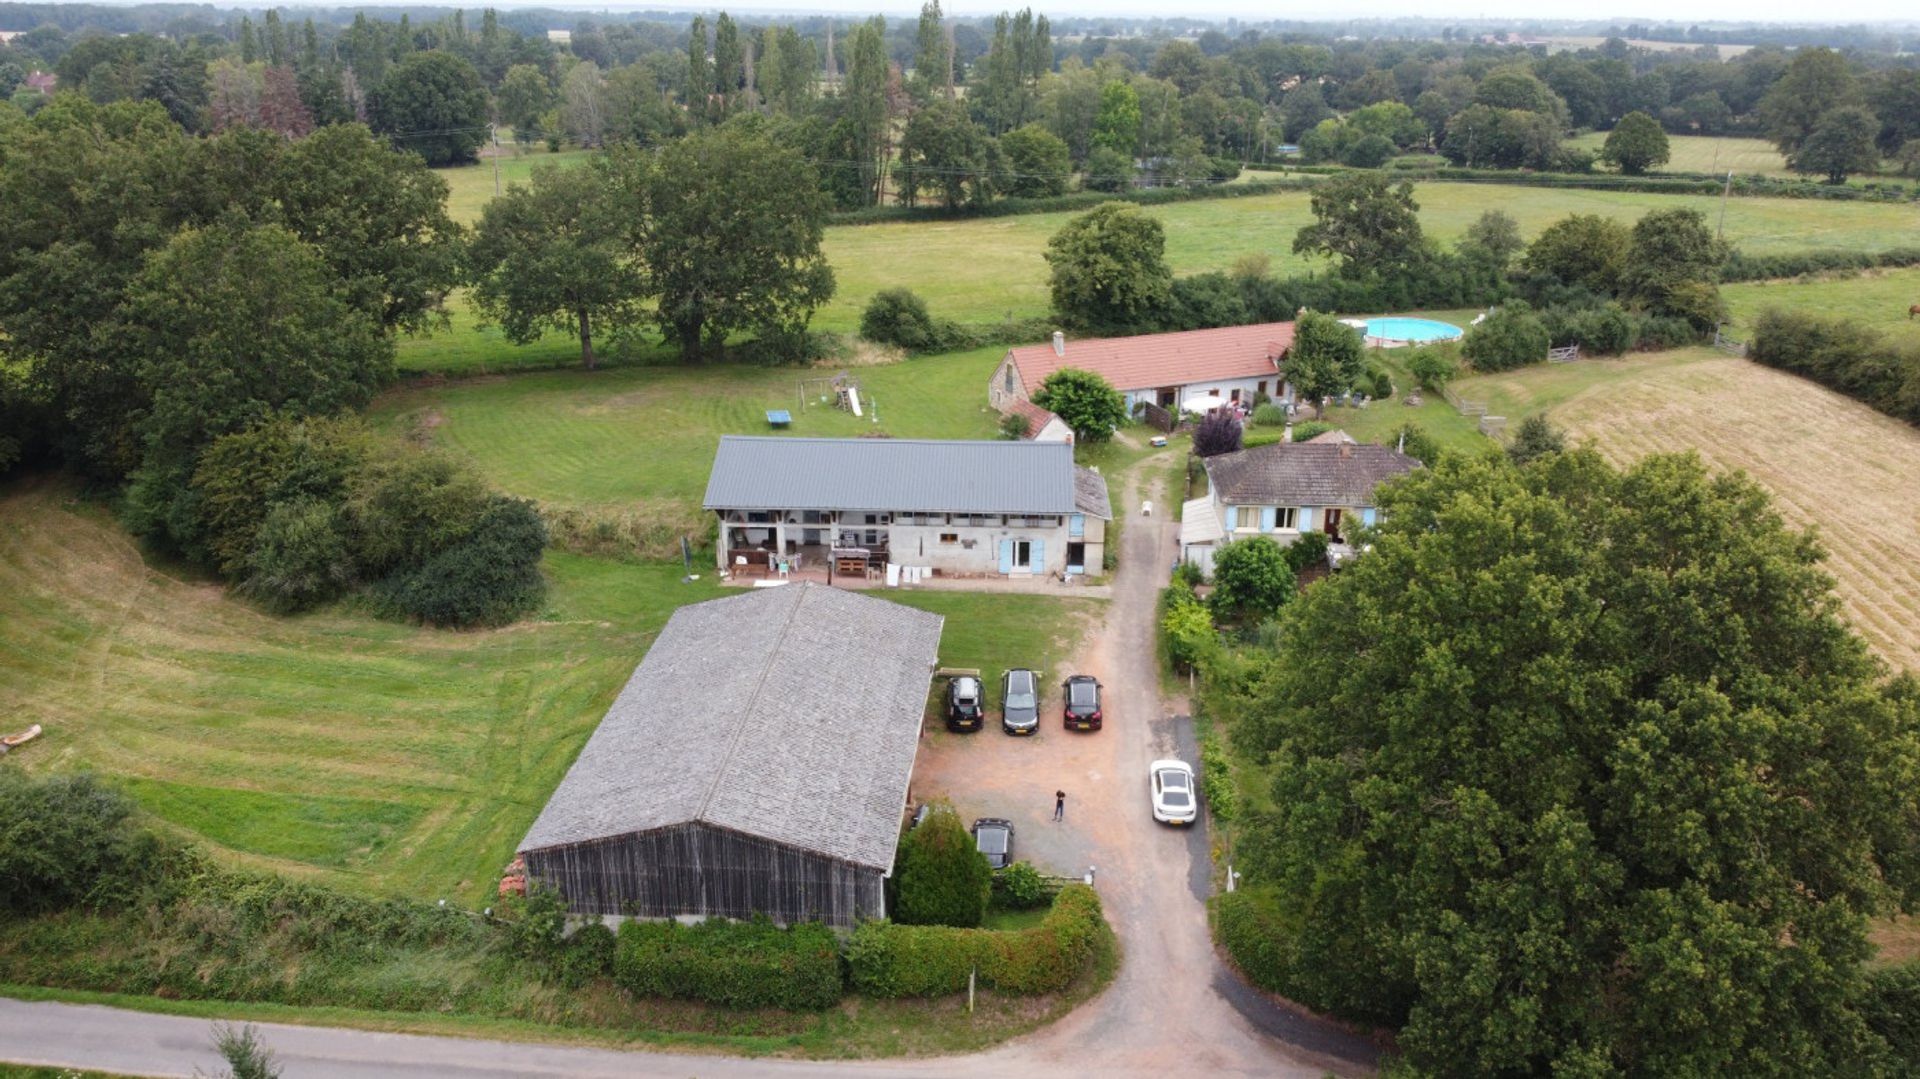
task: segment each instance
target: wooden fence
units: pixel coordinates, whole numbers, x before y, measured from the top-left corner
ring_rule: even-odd
[[[1547,358],[1549,362],[1558,363],[1571,362],[1580,358],[1579,346],[1577,344],[1549,349]]]
[[[1143,415],[1145,422],[1163,432],[1171,433],[1175,426],[1175,418],[1170,411],[1154,403],[1148,402],[1144,404]]]

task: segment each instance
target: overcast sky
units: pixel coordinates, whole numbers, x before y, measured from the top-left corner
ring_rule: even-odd
[[[1278,5],[1262,0],[1187,0],[1179,4],[1156,0],[942,0],[948,14],[985,15],[1029,5],[1050,15],[1182,16],[1216,18],[1237,17],[1255,22],[1270,19],[1342,19],[1410,15],[1432,18],[1560,18],[1627,22],[1766,21],[1826,24],[1881,21],[1920,22],[1920,5],[1913,0],[1685,0],[1677,3],[1651,3],[1646,0],[1619,0],[1620,7],[1580,0],[1460,0],[1456,3],[1411,0],[1303,0],[1297,5]],[[649,3],[615,3],[610,10],[728,8],[737,12],[821,12],[906,14],[918,10],[918,3],[880,2],[873,0],[814,0],[800,5],[762,2],[745,4]],[[554,7],[571,8],[564,0],[549,0]]]

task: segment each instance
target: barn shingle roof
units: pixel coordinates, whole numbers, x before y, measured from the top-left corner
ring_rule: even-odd
[[[1097,339],[1065,340],[1064,355],[1056,353],[1051,342],[1009,349],[1027,395],[1035,394],[1049,374],[1066,367],[1096,372],[1121,392],[1238,378],[1259,378],[1275,375],[1294,338],[1294,323],[1285,322]]]
[[[774,437],[727,435],[720,439],[703,502],[705,509],[771,510],[775,509],[1058,514],[1075,513],[1075,477],[1072,445],[1061,442]]]
[[[890,871],[943,622],[939,615],[817,584],[798,583],[685,606],[674,613],[519,846],[526,852],[699,822],[884,871]]]
[[[1308,441],[1300,443],[1275,443],[1205,458],[1205,466],[1214,490],[1225,505],[1244,505],[1365,507],[1373,505],[1373,493],[1378,484],[1419,467],[1420,461],[1382,445]]]
[[[1076,485],[1075,498],[1077,510],[1083,514],[1105,520],[1112,520],[1112,511],[1107,484],[1102,474],[1085,467],[1076,467]]]

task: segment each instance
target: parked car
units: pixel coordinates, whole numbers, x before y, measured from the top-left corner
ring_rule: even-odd
[[[1149,767],[1150,790],[1154,820],[1164,823],[1182,825],[1193,823],[1197,818],[1197,792],[1192,768],[1184,762],[1176,759],[1155,760]]]
[[[1063,682],[1064,699],[1063,716],[1064,726],[1069,729],[1098,730],[1102,728],[1103,718],[1101,699],[1101,685],[1093,676],[1075,675]]]
[[[1013,862],[1014,828],[1010,821],[998,818],[981,818],[974,822],[971,829],[978,850],[987,860],[990,867],[995,870],[1001,870]]]
[[[1038,707],[1037,677],[1031,669],[1017,668],[1006,671],[1002,678],[1003,728],[1008,734],[1030,735],[1036,732],[1039,720]]]
[[[948,682],[945,697],[945,720],[949,731],[977,731],[982,727],[985,710],[984,694],[980,679],[969,676],[958,676]]]

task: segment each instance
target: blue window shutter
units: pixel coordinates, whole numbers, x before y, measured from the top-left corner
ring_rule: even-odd
[[[1362,509],[1362,524],[1369,527],[1375,525],[1376,515],[1376,509],[1372,507],[1367,507]]]
[[[1298,528],[1300,532],[1309,532],[1314,530],[1314,511],[1312,507],[1300,507],[1297,514]]]
[[[1237,519],[1238,507],[1234,506],[1227,506],[1225,516],[1224,527],[1227,532],[1233,532],[1237,527]]]
[[[1265,507],[1261,508],[1260,532],[1272,532],[1276,530],[1277,512],[1276,507]]]
[[[1031,542],[1031,569],[1035,572],[1043,572],[1046,565],[1044,547],[1044,542],[1036,539]]]
[[[1081,514],[1072,514],[1069,519],[1069,537],[1083,537],[1085,532],[1085,517]]]
[[[1011,574],[1013,567],[1013,541],[1009,539],[1002,539],[999,545],[999,573],[1004,574]]]

